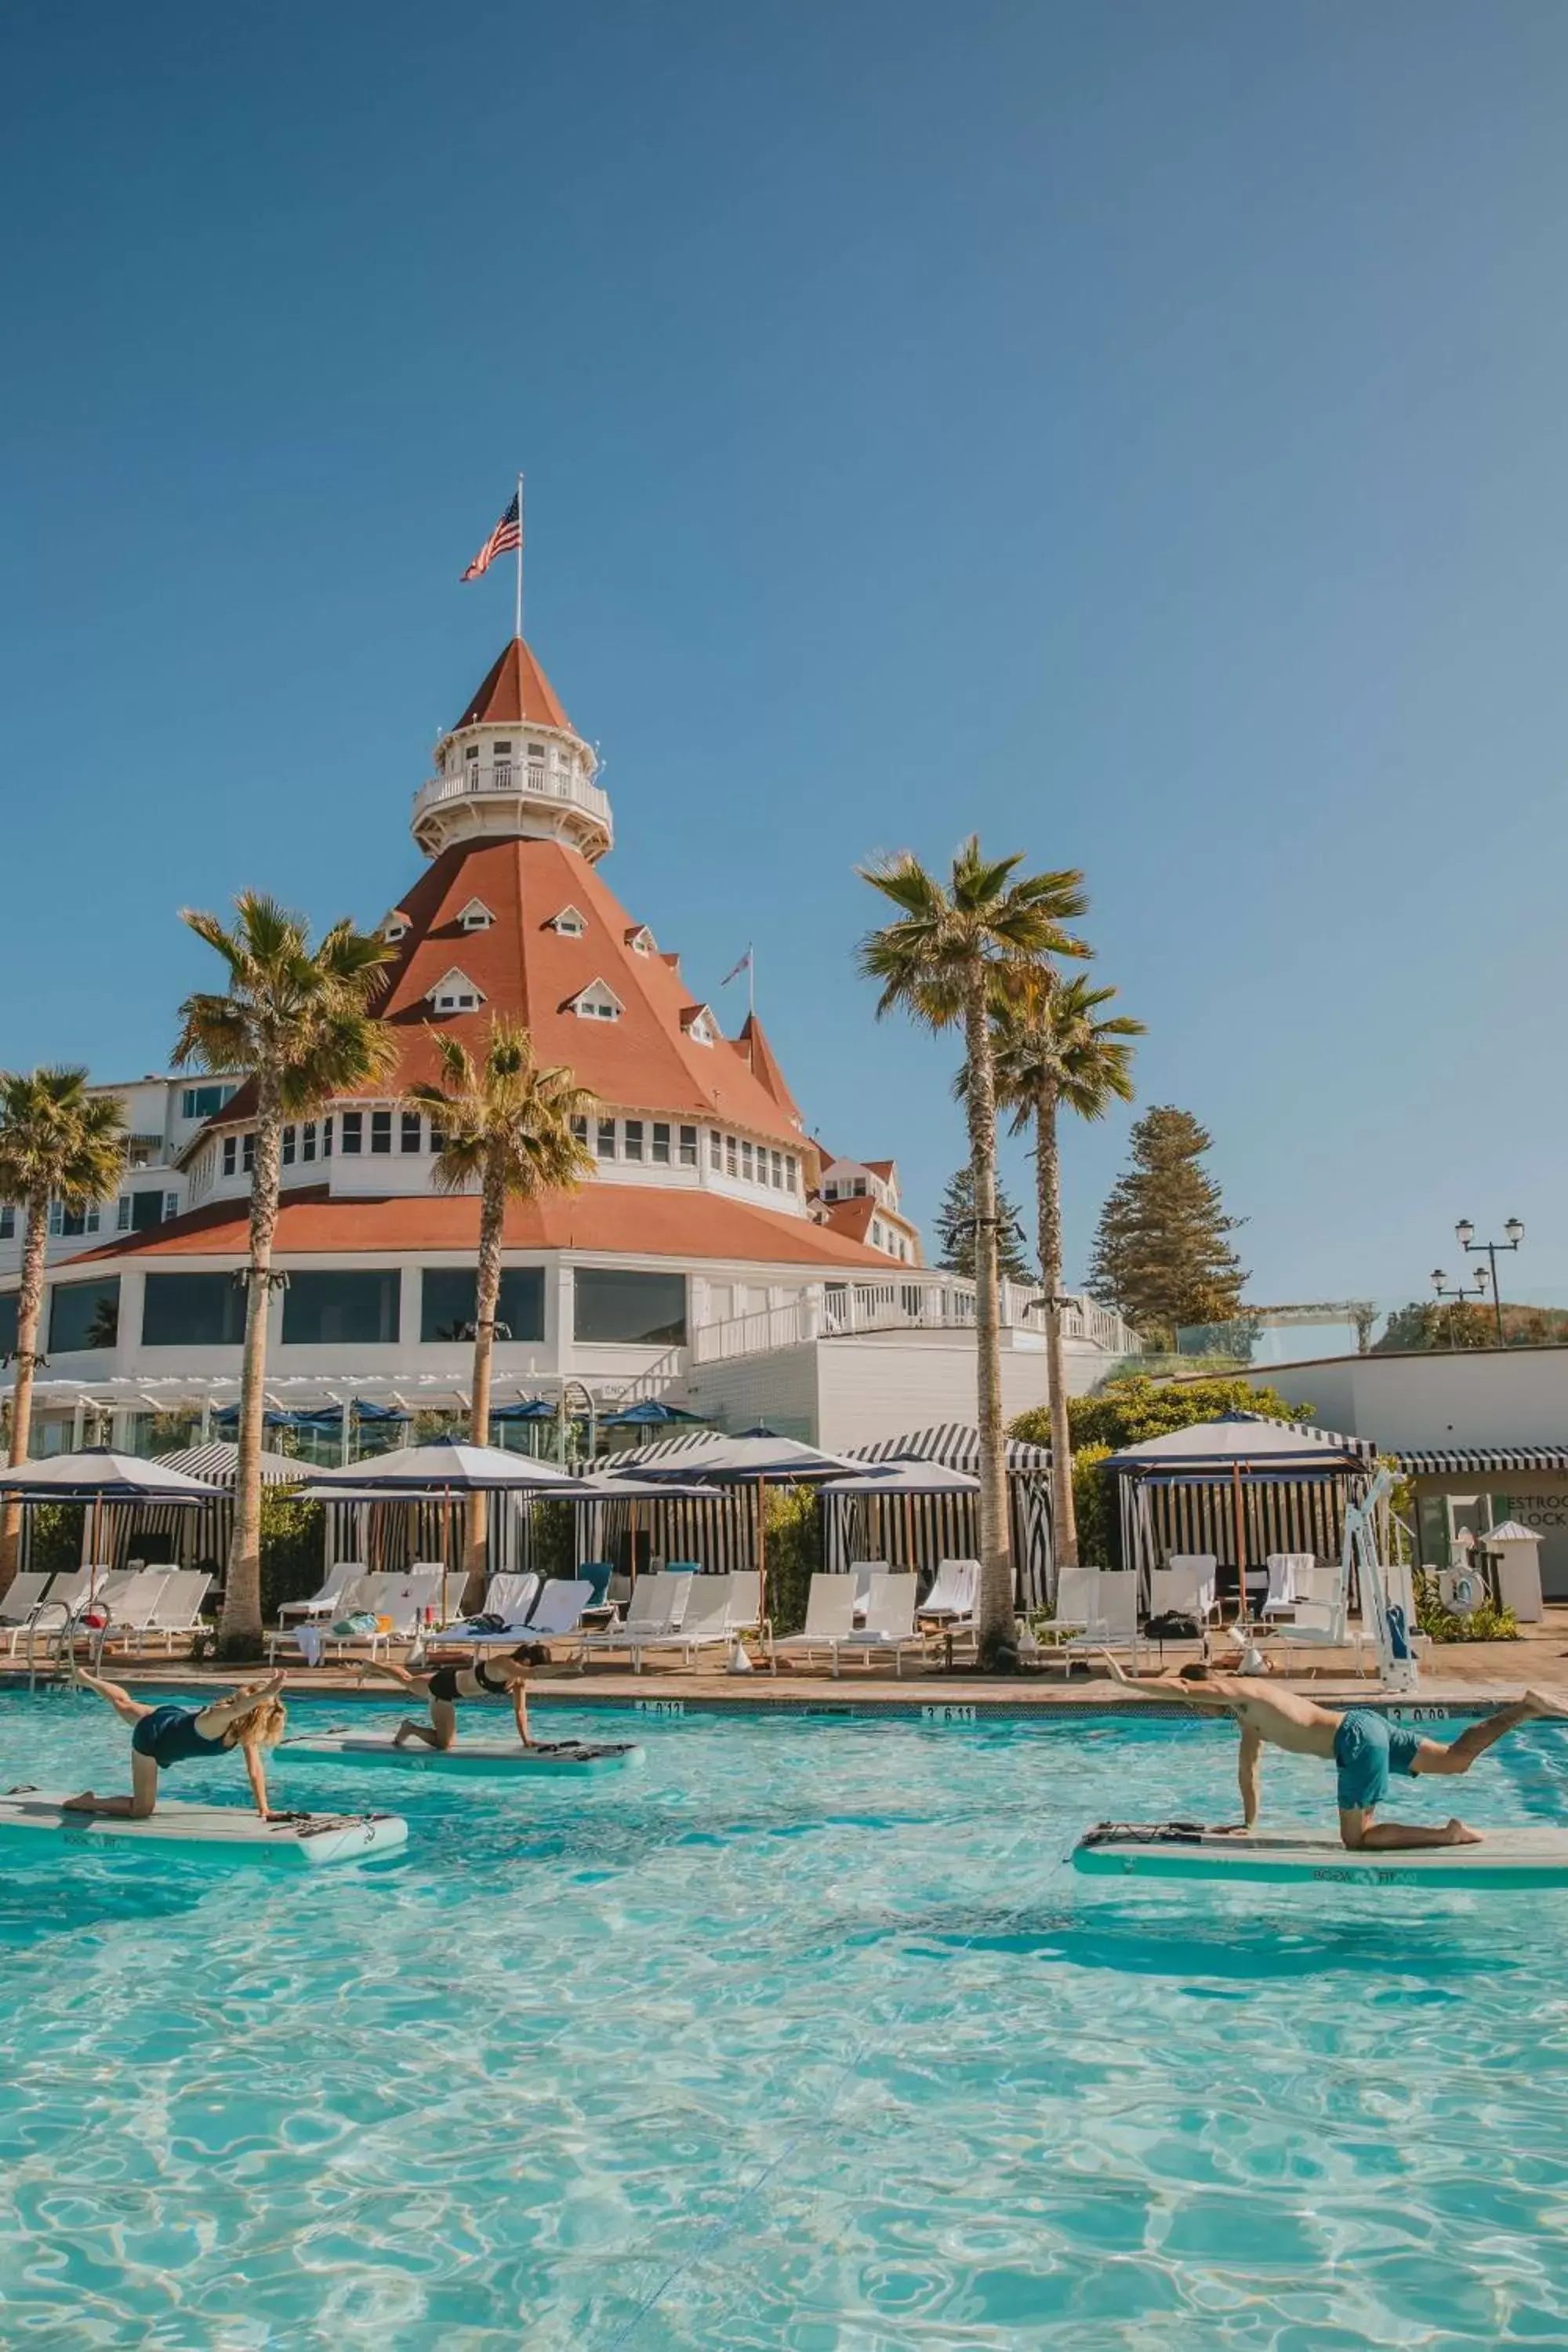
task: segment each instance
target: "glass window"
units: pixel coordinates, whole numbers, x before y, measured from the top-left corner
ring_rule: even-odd
[[[131,1230],[142,1231],[154,1228],[163,1222],[165,1212],[164,1194],[160,1191],[139,1191],[131,1196]]]
[[[781,1152],[775,1150],[771,1152],[771,1180],[773,1189],[782,1189],[784,1181],[783,1156]]]
[[[244,1336],[247,1294],[244,1286],[224,1273],[148,1274],[145,1288],[141,1343],[147,1347],[240,1345]]]
[[[51,1291],[47,1344],[51,1354],[114,1348],[117,1342],[120,1283],[116,1276],[87,1282],[54,1286]]]
[[[16,1228],[16,1211],[14,1205],[2,1205],[0,1209],[0,1240],[9,1240],[15,1238]]]
[[[184,1120],[205,1119],[216,1116],[231,1098],[237,1090],[234,1084],[212,1084],[184,1089],[182,1097],[182,1115]]]
[[[722,1161],[721,1136],[717,1131],[710,1131],[709,1139],[710,1147],[710,1163],[712,1170],[716,1171],[721,1170]]]
[[[255,1132],[251,1131],[245,1134],[242,1138],[241,1164],[243,1172],[249,1174],[254,1172],[256,1142]]]
[[[589,1123],[586,1117],[575,1116],[571,1120],[572,1132],[574,1139],[586,1148],[589,1138]]]
[[[291,1124],[283,1127],[281,1139],[281,1163],[286,1166],[294,1164],[296,1157],[297,1133],[295,1126]]]
[[[321,1123],[321,1150],[323,1158],[331,1157],[333,1143],[333,1120],[330,1117]]]
[[[117,1230],[121,1232],[130,1230],[131,1221],[131,1200],[129,1195],[121,1196],[117,1203],[117,1213],[116,1224]]]
[[[597,1124],[597,1157],[603,1160],[611,1160],[616,1157],[616,1127],[614,1119],[600,1119]]]
[[[664,1345],[686,1344],[686,1280],[683,1275],[580,1267],[574,1270],[574,1335],[580,1341]]]
[[[732,1177],[738,1173],[738,1161],[737,1140],[733,1136],[726,1136],[724,1139],[725,1145],[725,1161],[726,1172]]]
[[[473,1268],[424,1268],[421,1276],[421,1340],[425,1342],[460,1340],[470,1337],[476,1313],[477,1276]],[[503,1268],[497,1308],[498,1324],[506,1326],[511,1343],[542,1341],[544,1335],[544,1276],[542,1267]]]
[[[313,1345],[395,1343],[399,1336],[399,1276],[395,1269],[292,1272],[284,1297],[282,1339],[284,1344]]]
[[[313,1161],[317,1155],[317,1126],[315,1121],[309,1121],[302,1124],[300,1134],[301,1160],[305,1161]]]
[[[628,1161],[642,1161],[644,1155],[644,1121],[628,1119],[624,1122],[624,1155]]]
[[[671,1158],[670,1126],[667,1123],[655,1121],[652,1127],[651,1159],[654,1163],[668,1165]]]
[[[430,1129],[429,1148],[432,1154],[437,1156],[445,1152],[447,1146],[447,1138],[444,1130],[438,1128],[433,1119]]]
[[[423,1121],[419,1113],[405,1110],[401,1114],[400,1148],[404,1154],[417,1154],[421,1150]]]
[[[76,1237],[98,1231],[100,1227],[100,1212],[97,1206],[87,1208],[57,1202],[51,1205],[50,1233],[68,1237]]]
[[[222,1150],[222,1169],[224,1176],[231,1176],[237,1172],[238,1157],[238,1139],[233,1135],[224,1137]]]
[[[752,1142],[742,1139],[741,1150],[742,1177],[748,1181],[752,1180],[753,1171],[753,1158]]]
[[[392,1148],[392,1113],[390,1109],[379,1109],[372,1112],[371,1124],[371,1150],[373,1154],[379,1155],[390,1154]]]
[[[357,1111],[342,1114],[341,1149],[344,1154],[360,1154],[363,1148],[363,1114]]]
[[[679,1131],[679,1160],[681,1165],[695,1168],[698,1164],[698,1129],[693,1126],[681,1125]]]
[[[18,1292],[0,1293],[0,1357],[13,1354],[16,1349],[18,1326]]]

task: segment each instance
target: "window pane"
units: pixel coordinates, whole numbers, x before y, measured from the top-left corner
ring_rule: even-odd
[[[158,1226],[163,1220],[164,1196],[161,1191],[138,1191],[131,1196],[131,1230],[142,1231]]]
[[[14,1354],[17,1342],[18,1307],[18,1292],[0,1293],[0,1355]]]
[[[248,1174],[254,1171],[256,1140],[255,1132],[251,1131],[242,1137],[242,1171]]]
[[[624,1124],[624,1150],[626,1159],[629,1161],[641,1161],[643,1158],[644,1139],[644,1123],[640,1120],[626,1119]]]
[[[15,1237],[16,1229],[16,1213],[14,1205],[2,1205],[0,1209],[0,1240],[8,1240]]]
[[[698,1165],[698,1130],[693,1126],[682,1126],[679,1132],[679,1158],[681,1165],[694,1167]]]
[[[243,1341],[247,1291],[226,1273],[148,1274],[142,1319],[142,1345],[149,1347],[188,1345],[238,1345]]]
[[[750,1181],[753,1174],[752,1157],[752,1146],[749,1140],[742,1140],[742,1172],[744,1179]]]
[[[341,1124],[341,1150],[345,1154],[356,1154],[362,1151],[363,1114],[356,1111],[342,1113]]]
[[[77,1284],[54,1286],[50,1299],[48,1348],[51,1353],[114,1348],[117,1340],[120,1283],[118,1276]]]
[[[668,1123],[654,1122],[652,1129],[651,1159],[656,1163],[668,1165],[670,1160],[670,1129]]]
[[[426,1267],[421,1276],[421,1341],[427,1342],[461,1339],[468,1336],[476,1316],[477,1275],[473,1269]],[[542,1267],[503,1268],[497,1309],[497,1321],[509,1328],[511,1343],[542,1341],[544,1335],[544,1279]]]
[[[721,1146],[720,1135],[717,1131],[710,1131],[710,1166],[716,1171],[721,1168]]]
[[[282,1338],[284,1344],[394,1343],[399,1337],[399,1276],[395,1269],[378,1270],[292,1272],[284,1297]]]
[[[606,1269],[579,1268],[574,1271],[574,1335],[579,1340],[659,1345],[684,1345],[686,1340],[686,1284],[684,1276]]]
[[[406,1154],[416,1154],[421,1150],[422,1134],[422,1118],[419,1113],[405,1111],[401,1118],[401,1150]]]
[[[601,1119],[597,1124],[597,1156],[602,1160],[613,1160],[616,1155],[616,1125],[613,1119]]]
[[[306,1161],[313,1161],[316,1157],[317,1129],[315,1121],[304,1122],[301,1130],[301,1159]]]
[[[231,1135],[224,1138],[222,1159],[223,1173],[226,1176],[234,1174],[237,1167],[237,1139]]]
[[[373,1154],[390,1154],[392,1148],[392,1114],[389,1108],[372,1112],[371,1148]]]
[[[295,1127],[291,1124],[284,1127],[281,1137],[281,1164],[291,1165],[295,1162],[297,1135]]]

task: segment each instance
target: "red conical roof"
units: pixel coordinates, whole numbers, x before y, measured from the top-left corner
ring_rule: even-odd
[[[530,646],[521,638],[513,638],[496,660],[457,723],[459,727],[480,723],[538,724],[572,731],[570,721]]]
[[[737,1049],[742,1054],[757,1081],[794,1122],[799,1123],[800,1114],[776,1058],[753,1012],[748,1015],[736,1041]]]

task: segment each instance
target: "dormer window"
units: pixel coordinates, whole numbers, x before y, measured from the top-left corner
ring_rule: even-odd
[[[719,1040],[719,1029],[709,1007],[705,1005],[687,1007],[681,1013],[682,1029],[692,1041],[706,1046],[713,1046]]]
[[[457,919],[459,927],[466,932],[484,931],[492,927],[495,919],[490,910],[477,898],[470,900],[460,911]]]
[[[477,1011],[484,1001],[481,992],[459,969],[453,968],[427,992],[426,1001],[438,1015]]]
[[[584,918],[575,907],[567,905],[550,919],[547,926],[563,937],[579,938],[584,934],[587,927]]]
[[[612,1021],[619,1018],[624,1009],[620,1001],[602,979],[597,979],[568,1002],[568,1007],[581,1018]]]
[[[409,919],[401,909],[395,909],[384,919],[381,928],[383,937],[388,943],[395,943],[406,937],[412,927]]]
[[[637,925],[628,929],[625,934],[626,944],[636,953],[646,958],[657,953],[656,942],[652,934],[646,925]]]

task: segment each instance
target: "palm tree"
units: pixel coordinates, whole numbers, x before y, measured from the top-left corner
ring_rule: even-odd
[[[995,1083],[989,1015],[1000,971],[1053,956],[1082,957],[1090,950],[1063,929],[1086,906],[1079,872],[1070,869],[1014,879],[1021,856],[988,861],[973,835],[954,856],[950,884],[929,873],[910,852],[881,858],[859,872],[899,909],[895,919],[864,938],[858,955],[862,973],[880,983],[878,1017],[900,1005],[931,1029],[963,1028],[971,1077],[965,1097],[976,1228],[975,1304],[980,1486],[978,1509],[982,1568],[979,1648],[985,1663],[998,1664],[1014,1648],[1015,1599],[1006,1495],[999,1337],[1000,1300],[997,1254]]]
[[[1063,982],[1047,964],[1008,976],[991,1019],[997,1097],[1002,1108],[1012,1110],[1015,1135],[1035,1126],[1039,1257],[1046,1299],[1047,1367],[1051,1432],[1054,1555],[1058,1565],[1077,1563],[1078,1550],[1071,1465],[1071,1442],[1062,1343],[1061,1197],[1058,1113],[1064,1107],[1084,1119],[1100,1119],[1113,1099],[1132,1100],[1131,1039],[1145,1034],[1144,1024],[1130,1016],[1096,1017],[1118,992],[1113,987],[1092,988],[1082,975]]]
[[[246,891],[236,898],[237,919],[231,929],[211,914],[184,909],[183,919],[222,959],[229,973],[226,992],[195,992],[182,1003],[176,1062],[216,1073],[245,1073],[254,1087],[256,1134],[250,1198],[247,1283],[233,1533],[219,1636],[220,1649],[231,1655],[252,1654],[260,1642],[260,1456],[269,1302],[278,1280],[270,1267],[279,1198],[280,1140],[284,1119],[321,1110],[333,1097],[387,1076],[396,1059],[396,1042],[368,1009],[392,950],[384,940],[358,933],[346,919],[331,927],[312,950],[307,923],[266,895]]]
[[[429,1110],[443,1139],[432,1174],[437,1190],[452,1195],[479,1186],[480,1206],[470,1411],[470,1436],[478,1445],[489,1443],[492,1371],[505,1213],[509,1201],[529,1201],[549,1192],[574,1189],[595,1165],[573,1124],[585,1118],[598,1098],[565,1067],[540,1067],[526,1027],[496,1015],[479,1062],[458,1038],[442,1033],[437,1040],[441,1064],[440,1082],[414,1085],[407,1097],[410,1107]],[[463,1607],[476,1609],[482,1603],[488,1549],[488,1497],[478,1490],[468,1497]]]
[[[47,1066],[29,1073],[0,1073],[0,1200],[24,1209],[25,1221],[21,1286],[18,1297],[9,1452],[13,1465],[27,1460],[30,1443],[33,1386],[37,1366],[51,1200],[77,1211],[95,1204],[114,1192],[125,1163],[126,1136],[121,1105],[116,1097],[89,1094],[86,1068]],[[13,1498],[0,1514],[0,1596],[6,1591],[16,1570],[22,1505]]]

